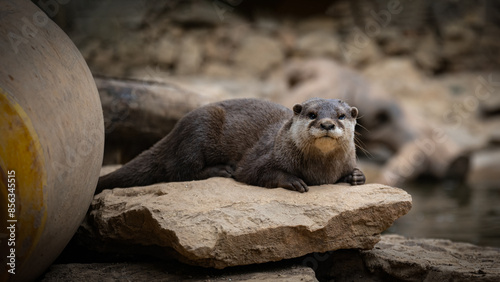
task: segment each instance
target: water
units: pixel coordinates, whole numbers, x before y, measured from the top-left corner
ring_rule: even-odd
[[[500,183],[457,185],[440,184],[420,182],[421,183],[408,185],[401,187],[413,196],[413,207],[409,213],[396,221],[386,233],[394,233],[413,238],[435,238],[448,239],[459,242],[466,242],[484,246],[500,247]]]

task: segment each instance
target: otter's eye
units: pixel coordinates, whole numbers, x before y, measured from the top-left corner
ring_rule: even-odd
[[[340,120],[344,120],[346,116],[344,115],[346,114],[343,114],[339,116],[338,119]]]
[[[318,116],[314,113],[309,113],[307,116],[311,119],[314,119]]]

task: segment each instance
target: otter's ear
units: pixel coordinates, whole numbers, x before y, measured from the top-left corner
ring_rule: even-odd
[[[295,104],[293,107],[294,114],[297,115],[301,113],[302,109],[303,108],[301,104]]]
[[[358,114],[358,109],[356,107],[352,107],[351,110],[351,114],[352,118],[357,118]]]

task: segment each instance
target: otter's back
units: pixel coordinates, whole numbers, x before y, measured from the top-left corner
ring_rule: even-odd
[[[202,138],[204,142],[200,145],[207,161],[207,165],[212,165],[229,162],[232,163],[238,162],[248,150],[254,146],[267,131],[272,130],[276,130],[293,116],[293,112],[282,105],[266,101],[255,99],[234,99],[211,104],[194,111],[193,116],[188,118],[192,118],[200,121],[200,126],[205,126],[195,135]]]

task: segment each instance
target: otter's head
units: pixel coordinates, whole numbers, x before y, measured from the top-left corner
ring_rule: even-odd
[[[314,98],[293,106],[294,115],[292,120],[291,131],[292,137],[294,141],[299,148],[316,148],[325,154],[340,148],[344,150],[350,149],[354,144],[354,132],[359,109],[350,106],[346,103],[340,100],[334,99],[326,99]]]

